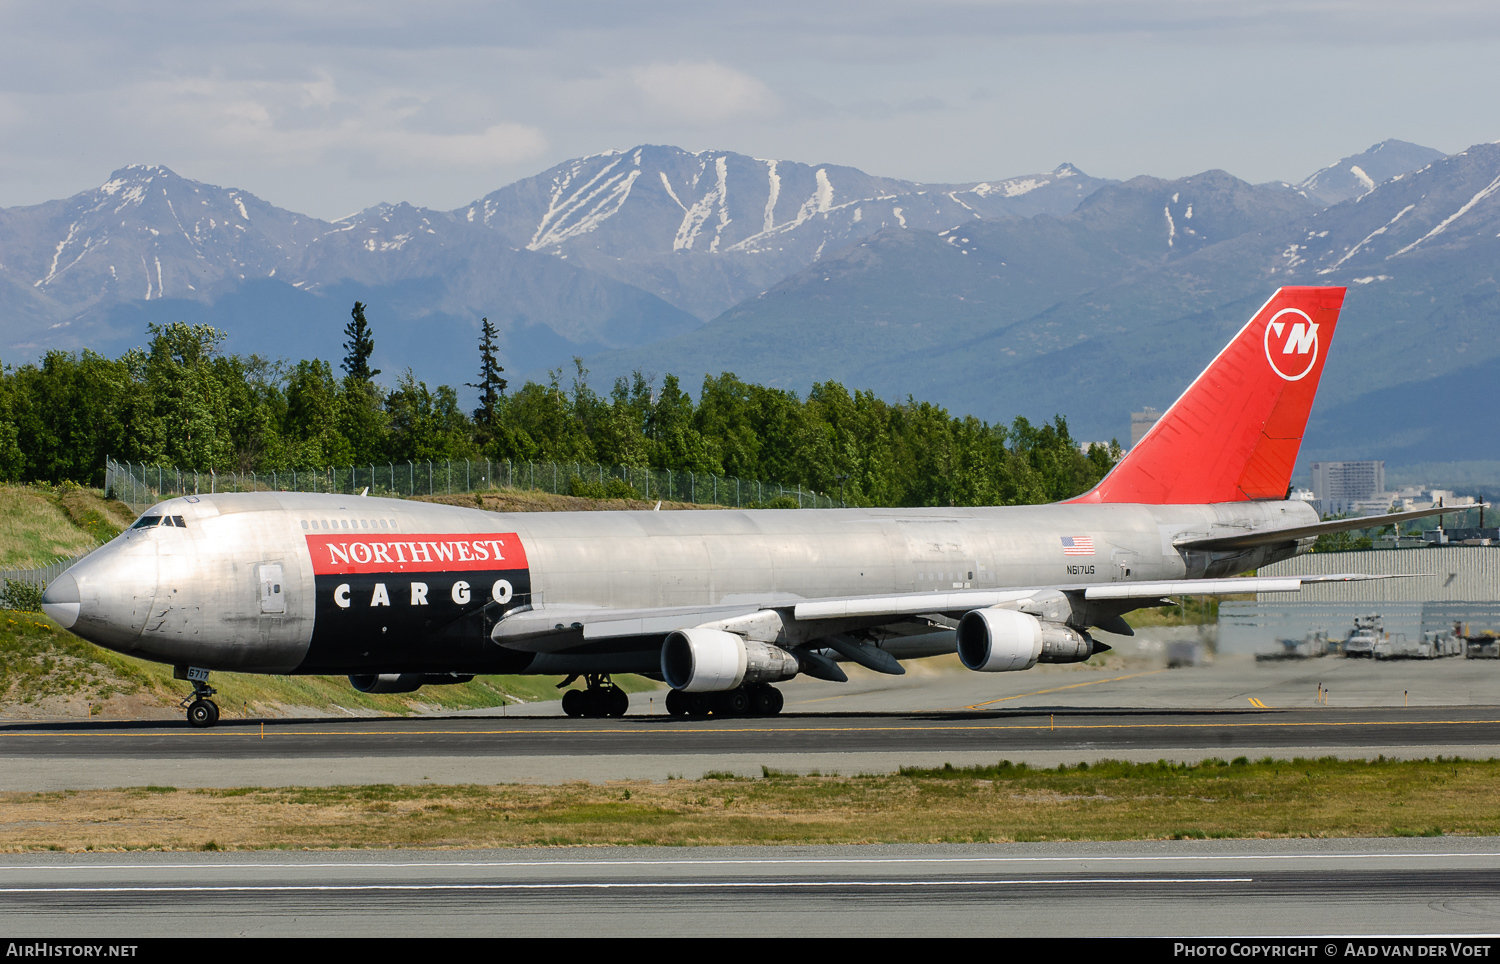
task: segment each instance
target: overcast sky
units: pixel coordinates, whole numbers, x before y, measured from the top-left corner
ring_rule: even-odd
[[[33,203],[93,188],[126,163],[163,163],[186,177],[251,191],[280,206],[331,219],[383,200],[450,209],[569,157],[648,142],[854,166],[871,173],[923,181],[971,181],[1040,171],[1068,160],[1096,177],[1180,176],[1216,167],[1253,181],[1291,180],[1391,136],[1449,151],[1500,138],[1500,5],[1488,0],[1100,0],[905,2],[551,0],[543,3],[232,0],[89,3],[0,0],[0,207]]]

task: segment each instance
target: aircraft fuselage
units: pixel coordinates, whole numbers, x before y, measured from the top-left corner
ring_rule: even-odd
[[[622,610],[970,589],[1145,581],[1227,575],[1291,555],[1296,546],[1283,545],[1214,556],[1181,551],[1172,544],[1180,535],[1284,528],[1316,522],[1314,510],[1300,502],[1240,502],[1209,505],[1061,504],[1023,507],[724,511],[505,513],[416,501],[295,493],[193,495],[162,502],[141,518],[161,517],[172,523],[131,529],[69,569],[48,596],[64,600],[62,620],[78,635],[123,653],[172,664],[240,672],[341,674],[378,673],[616,672],[650,670],[660,654],[661,633],[599,641],[564,640],[543,653],[504,646],[491,638],[496,622],[518,612],[586,607]]]

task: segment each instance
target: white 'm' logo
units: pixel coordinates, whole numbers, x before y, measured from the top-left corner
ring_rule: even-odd
[[[1296,308],[1287,308],[1278,312],[1266,326],[1264,337],[1265,352],[1272,369],[1285,380],[1296,381],[1306,376],[1315,365],[1318,355],[1318,325],[1312,322],[1308,315]],[[1289,315],[1296,317],[1283,319]]]

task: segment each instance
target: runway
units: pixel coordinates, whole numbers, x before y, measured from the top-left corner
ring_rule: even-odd
[[[10,930],[30,935],[83,937],[276,935],[377,936],[747,936],[780,935],[859,936],[1114,936],[1476,934],[1500,930],[1500,839],[1264,841],[779,848],[657,848],[456,852],[28,855],[0,857],[0,893]]]
[[[935,766],[1024,760],[1038,764],[1107,758],[1140,760],[1343,755],[1364,756],[1500,755],[1500,707],[1196,711],[1028,710],[934,714],[785,715],[769,719],[684,719],[661,716],[607,719],[430,717],[408,719],[232,721],[210,730],[193,730],[175,722],[16,724],[0,727],[0,789],[82,789],[153,783],[180,787],[393,782],[479,782],[690,778],[712,769],[758,774],[762,766],[805,772],[877,772],[905,765]]]
[[[799,773],[892,772],[900,767],[987,764],[1003,759],[1043,766],[1103,759],[1196,761],[1204,758],[1324,756],[1367,757],[1500,756],[1500,661],[1455,660],[1396,663],[1331,659],[1265,664],[1245,659],[1171,671],[1159,660],[1134,655],[1097,666],[1041,667],[1026,673],[980,674],[958,669],[954,660],[916,661],[907,676],[889,677],[851,667],[848,684],[799,679],[782,685],[787,709],[779,718],[691,719],[664,716],[660,691],[633,694],[627,717],[579,721],[562,716],[556,701],[441,716],[241,719],[230,711],[216,729],[192,730],[179,720],[0,722],[0,790],[66,790],[154,784],[186,788],[384,783],[478,783],[690,779],[715,770],[757,776],[763,767]]]

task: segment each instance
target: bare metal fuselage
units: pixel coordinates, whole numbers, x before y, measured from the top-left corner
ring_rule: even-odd
[[[1229,575],[1294,553],[1291,543],[1217,555],[1187,552],[1173,545],[1184,538],[1279,529],[1317,522],[1315,513],[1301,502],[1251,502],[1180,506],[1073,504],[984,508],[540,513],[502,514],[441,504],[335,495],[261,493],[213,495],[172,499],[147,513],[183,519],[183,525],[129,530],[61,576],[76,583],[76,633],[115,650],[153,660],[220,670],[273,673],[352,673],[615,672],[652,668],[662,645],[660,632],[592,641],[563,633],[546,646],[506,646],[495,625],[519,613],[707,607],[944,590],[1100,584]],[[316,556],[341,536],[369,538],[372,530],[394,547],[417,533],[431,545],[471,546],[476,535],[512,534],[524,549],[524,566],[496,573],[493,562],[419,572],[375,566],[351,577],[319,572]],[[940,646],[952,651],[951,631]]]

